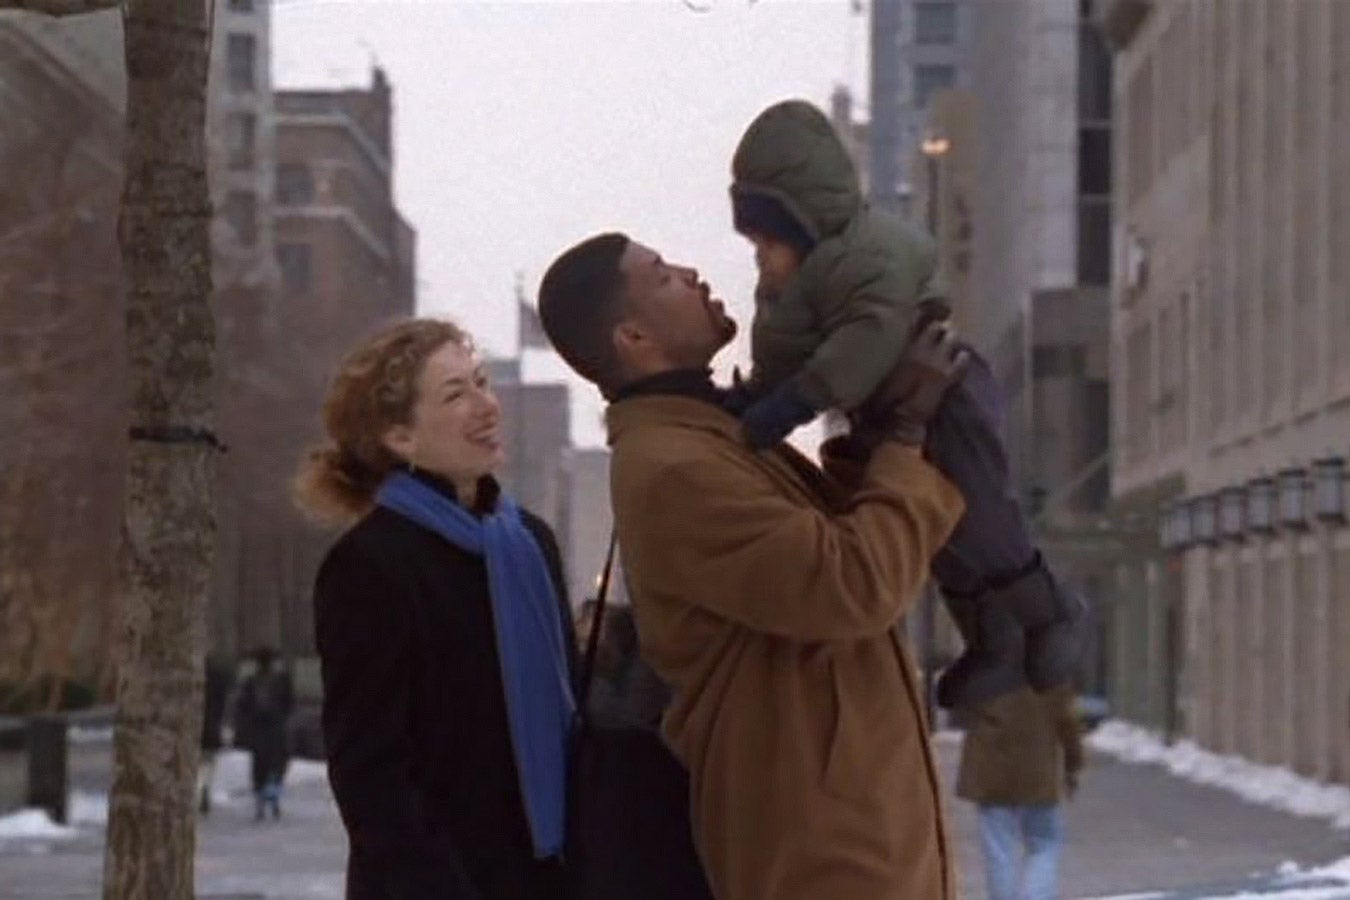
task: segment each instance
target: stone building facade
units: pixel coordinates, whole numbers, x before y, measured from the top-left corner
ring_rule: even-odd
[[[1133,644],[1116,654],[1123,670],[1169,663],[1171,683],[1156,679],[1136,692],[1150,714],[1173,707],[1176,729],[1213,749],[1339,781],[1350,778],[1350,533],[1344,522],[1344,462],[1350,443],[1350,235],[1350,185],[1339,170],[1350,153],[1350,6],[1337,0],[1179,0],[1165,3],[1119,0],[1102,5],[1101,21],[1116,50],[1115,99],[1121,112],[1115,142],[1121,176],[1114,193],[1117,272],[1112,287],[1113,380],[1121,400],[1114,413],[1113,490],[1117,497],[1159,517],[1165,552],[1119,572],[1135,593]]]

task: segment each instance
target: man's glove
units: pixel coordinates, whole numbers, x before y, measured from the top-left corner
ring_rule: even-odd
[[[801,397],[798,387],[791,378],[782,382],[761,398],[753,402],[740,416],[747,441],[753,448],[762,450],[774,446],[783,440],[797,427],[808,423],[816,417],[818,411]]]
[[[994,588],[1024,572],[1037,559],[1027,525],[1014,494],[1006,452],[1000,436],[1001,404],[995,378],[985,361],[974,353],[964,379],[949,392],[928,426],[927,456],[960,491],[966,502],[966,513],[933,565],[934,573],[945,588],[968,591],[975,579]]]
[[[971,355],[961,345],[953,328],[945,321],[929,321],[915,336],[903,352],[897,365],[867,404],[867,411],[860,419],[857,427],[875,440],[888,439],[915,446],[923,445],[926,429],[949,389],[963,377]]]

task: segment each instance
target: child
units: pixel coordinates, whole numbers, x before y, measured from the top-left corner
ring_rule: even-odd
[[[750,444],[769,448],[828,408],[848,412],[856,433],[867,429],[870,400],[896,364],[903,347],[922,319],[951,314],[936,279],[933,242],[898,218],[867,208],[851,158],[824,114],[807,102],[792,100],[769,107],[752,122],[734,154],[731,192],[734,226],[754,244],[759,277],[751,336],[753,369],[741,396],[741,420]],[[1055,583],[1035,549],[1011,491],[1007,460],[997,434],[997,392],[987,366],[977,359],[966,382],[954,389],[932,425],[928,454],[966,496],[968,513],[948,546],[934,562],[934,572],[968,650],[944,675],[938,694],[944,706],[969,706],[1029,682],[1040,691],[1066,683],[1080,653],[1075,629],[1082,603]]]

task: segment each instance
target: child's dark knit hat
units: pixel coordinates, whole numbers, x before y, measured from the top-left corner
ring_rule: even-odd
[[[804,226],[796,219],[780,201],[770,195],[733,186],[731,190],[734,228],[737,232],[747,236],[757,234],[786,243],[804,257],[813,249],[815,242]]]

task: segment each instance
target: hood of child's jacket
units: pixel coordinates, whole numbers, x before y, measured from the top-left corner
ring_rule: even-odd
[[[824,113],[806,101],[790,100],[770,106],[753,121],[740,141],[732,161],[733,191],[747,190],[765,193],[778,198],[817,241],[838,234],[858,212],[862,199],[858,175],[846,148]]]

